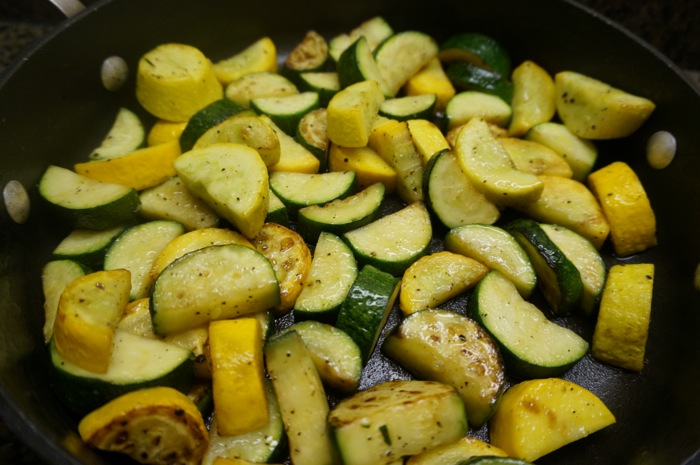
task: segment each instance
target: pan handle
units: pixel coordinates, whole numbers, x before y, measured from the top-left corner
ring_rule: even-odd
[[[74,16],[86,8],[80,0],[49,0],[49,2],[59,9],[67,18]]]

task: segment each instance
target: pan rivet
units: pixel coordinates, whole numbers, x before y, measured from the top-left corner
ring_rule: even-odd
[[[103,85],[108,91],[117,91],[124,85],[128,77],[129,71],[128,66],[125,60],[118,56],[111,56],[106,59],[103,62],[101,70],[101,77]]]
[[[29,196],[24,186],[19,181],[11,180],[5,186],[3,192],[3,196],[6,209],[9,215],[13,221],[19,224],[24,224],[28,219],[30,211],[30,201]]]
[[[664,131],[658,131],[651,135],[647,143],[647,160],[649,165],[656,169],[662,169],[667,167],[675,157],[677,145],[675,137],[670,132]]]

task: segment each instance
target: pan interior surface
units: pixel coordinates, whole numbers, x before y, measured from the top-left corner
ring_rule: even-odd
[[[626,262],[654,262],[657,268],[646,368],[638,375],[603,365],[588,356],[563,377],[590,388],[611,408],[617,419],[617,424],[540,459],[539,464],[645,464],[700,463],[692,458],[700,446],[700,341],[700,300],[692,280],[700,258],[698,186],[700,134],[696,115],[700,115],[700,96],[669,61],[625,31],[575,3],[548,0],[440,1],[431,2],[386,0],[333,3],[319,1],[254,3],[208,0],[151,0],[137,3],[117,0],[99,2],[66,23],[43,41],[0,82],[0,182],[18,180],[31,191],[32,211],[27,224],[15,225],[4,211],[0,212],[0,414],[22,439],[52,464],[108,464],[115,460],[84,447],[75,431],[77,423],[58,402],[48,382],[48,363],[41,330],[43,322],[41,270],[55,244],[68,231],[43,208],[35,186],[47,164],[71,166],[99,142],[120,105],[136,109],[133,78],[118,92],[108,92],[101,85],[98,72],[105,57],[119,55],[133,68],[141,55],[159,43],[178,42],[195,45],[214,61],[229,56],[264,35],[275,41],[282,56],[311,29],[327,37],[349,30],[372,16],[381,15],[397,30],[417,29],[428,33],[440,41],[457,32],[479,31],[497,38],[511,54],[514,64],[530,58],[552,73],[564,70],[579,71],[655,101],[657,111],[631,139],[599,143],[599,163],[624,159],[639,174],[657,215],[659,246]],[[646,163],[645,146],[649,136],[660,129],[672,132],[679,146],[675,160],[667,169],[655,170]],[[372,362],[371,382],[391,377],[389,365],[379,358]],[[590,323],[580,322],[582,331],[591,333]],[[144,122],[153,118],[143,113]]]

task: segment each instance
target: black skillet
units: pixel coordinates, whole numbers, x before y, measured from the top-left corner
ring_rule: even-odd
[[[41,338],[42,310],[40,271],[54,245],[69,229],[53,221],[38,199],[35,184],[47,163],[71,166],[100,141],[120,104],[136,109],[132,78],[121,91],[109,92],[100,85],[99,69],[106,56],[120,55],[133,67],[140,55],[159,43],[176,41],[196,45],[214,60],[229,56],[263,35],[270,35],[283,55],[311,28],[327,36],[346,31],[375,14],[384,16],[396,30],[419,29],[441,40],[456,32],[478,31],[495,36],[510,52],[514,63],[530,58],[552,73],[566,69],[579,71],[656,101],[657,109],[649,121],[630,139],[599,144],[601,165],[618,158],[629,162],[643,181],[657,214],[659,246],[626,262],[651,261],[657,266],[647,364],[640,375],[605,366],[588,357],[564,376],[587,387],[601,397],[617,417],[617,424],[537,461],[543,464],[661,464],[700,463],[700,399],[700,304],[693,277],[700,258],[700,214],[697,179],[700,172],[700,95],[670,61],[626,31],[589,10],[567,1],[541,0],[467,0],[453,1],[373,0],[342,3],[322,0],[249,2],[202,0],[101,1],[61,25],[10,70],[0,83],[0,187],[15,179],[29,190],[33,211],[25,224],[15,224],[3,208],[0,213],[0,414],[11,429],[49,463],[65,465],[121,463],[121,459],[84,448],[75,432],[77,423],[56,400],[48,381],[46,353]],[[660,129],[674,133],[678,144],[677,157],[666,170],[654,170],[645,161],[645,145],[649,136]],[[391,375],[392,368],[379,357],[371,365],[365,385]],[[590,333],[591,323],[573,323],[582,333]],[[606,248],[609,263],[619,262]],[[484,430],[474,433],[485,438]]]

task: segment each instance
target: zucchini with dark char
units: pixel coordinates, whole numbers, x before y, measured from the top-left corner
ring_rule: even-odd
[[[588,352],[589,344],[575,332],[551,321],[533,304],[523,299],[512,282],[497,270],[491,270],[477,285],[470,297],[468,308],[470,316],[483,326],[499,345],[508,371],[511,375],[523,378],[537,378],[560,375],[577,363]]]
[[[485,330],[473,320],[453,311],[441,309],[427,309],[410,314],[388,335],[382,346],[383,352],[420,379],[426,379],[442,382],[455,388],[464,401],[468,422],[473,428],[479,428],[490,418],[505,387],[506,377],[502,358],[498,347]]]
[[[443,444],[450,443],[464,436],[468,429],[466,415],[462,399],[452,387],[438,382],[414,380],[395,380],[382,383],[340,401],[330,413],[328,417],[344,465],[372,465],[393,463],[403,457],[413,455]]]

